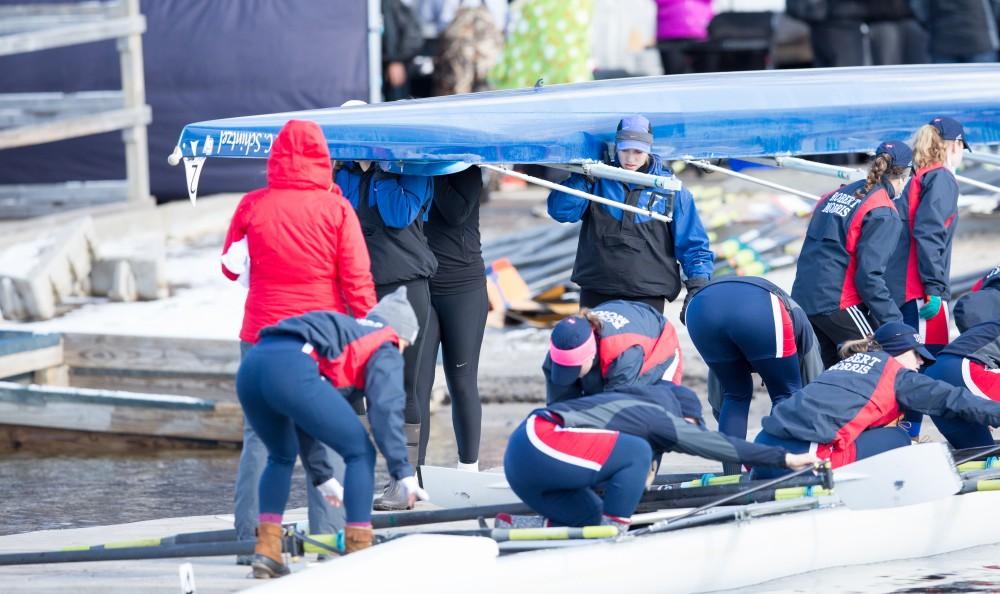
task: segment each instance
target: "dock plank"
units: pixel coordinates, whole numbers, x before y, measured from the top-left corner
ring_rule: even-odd
[[[236,340],[222,340],[74,333],[66,333],[63,338],[65,362],[72,368],[139,370],[157,370],[161,372],[175,372],[192,377],[223,374],[234,376],[238,368],[240,359],[239,344]]]

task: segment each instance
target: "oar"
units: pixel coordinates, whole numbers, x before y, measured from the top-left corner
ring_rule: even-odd
[[[444,509],[395,512],[390,512],[372,515],[372,522],[375,529],[418,525],[423,524],[451,522],[492,517],[500,513],[521,514],[532,513],[532,509],[523,503],[508,503],[494,505]]]
[[[560,527],[518,528],[505,529],[489,528],[464,530],[434,530],[426,532],[393,534],[386,537],[387,540],[418,534],[432,534],[462,536],[477,536],[490,538],[498,542],[515,541],[566,540],[594,540],[614,538],[620,534],[616,526]]]
[[[728,505],[741,505],[792,499],[823,497],[834,493],[820,484],[814,486],[782,487],[773,487],[750,493],[743,491],[736,491],[737,497],[729,502]],[[709,504],[718,499],[721,495],[704,495],[693,492],[690,496],[660,501],[641,501],[637,507],[637,512],[645,512],[664,509],[691,508]],[[697,491],[700,489],[688,489],[688,491]]]
[[[953,454],[958,455],[965,454],[973,450],[981,450],[973,454],[968,455],[958,460],[955,464],[957,466],[961,466],[969,462],[977,460],[981,458],[987,457],[995,453],[1000,452],[1000,444],[995,444],[991,446],[984,446],[977,448],[971,448],[963,450],[958,450]]]
[[[38,552],[0,554],[0,565],[16,565],[79,562],[131,560],[188,557],[246,555],[254,553],[255,540],[237,541],[233,540],[228,542],[216,542],[160,545],[154,546],[140,546],[116,548],[89,548],[78,550],[69,550]]]

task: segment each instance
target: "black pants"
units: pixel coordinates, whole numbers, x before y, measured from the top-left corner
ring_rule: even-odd
[[[415,342],[404,351],[404,380],[406,395],[406,407],[404,413],[405,424],[420,424],[419,460],[409,460],[415,467],[423,463],[429,434],[430,398],[433,383],[434,367],[432,358],[429,370],[424,362],[426,358],[427,338],[434,335],[437,322],[431,303],[428,279],[418,279],[410,281],[375,286],[376,294],[379,299],[405,285],[407,289],[407,297],[417,317],[420,331]]]
[[[460,463],[478,462],[480,442],[482,410],[478,388],[478,366],[489,306],[485,284],[481,287],[465,293],[430,296],[437,320],[437,327],[428,329],[424,350],[425,366],[429,364],[432,372],[422,374],[422,378],[433,380],[433,368],[440,344],[445,375],[452,404],[452,418]]]
[[[821,356],[824,365],[827,369],[841,360],[838,354],[839,345],[847,341],[860,339],[872,334],[877,325],[872,319],[866,306],[859,305],[827,314],[808,316],[819,342]]]
[[[580,306],[587,308],[594,308],[608,301],[617,300],[625,300],[639,302],[648,304],[659,313],[663,313],[666,301],[665,297],[645,297],[614,295],[602,293],[586,289],[581,289],[580,294]]]

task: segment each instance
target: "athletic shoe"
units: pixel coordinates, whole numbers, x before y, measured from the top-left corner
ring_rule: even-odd
[[[400,511],[410,509],[408,498],[405,488],[399,482],[391,478],[383,493],[374,500],[373,509],[380,511]]]
[[[501,513],[496,515],[494,524],[494,528],[505,529],[535,528],[546,527],[549,522],[543,517],[535,515],[513,515],[506,513]]]

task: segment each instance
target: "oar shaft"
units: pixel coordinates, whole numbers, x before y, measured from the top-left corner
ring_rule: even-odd
[[[481,517],[488,518],[500,513],[520,514],[533,513],[530,507],[522,503],[509,503],[484,506],[421,511],[412,511],[379,513],[372,515],[372,524],[375,529],[418,525],[423,524],[462,521]]]
[[[216,542],[113,548],[19,553],[0,554],[0,566],[11,565],[131,560],[189,557],[225,556],[253,554],[255,541]]]

